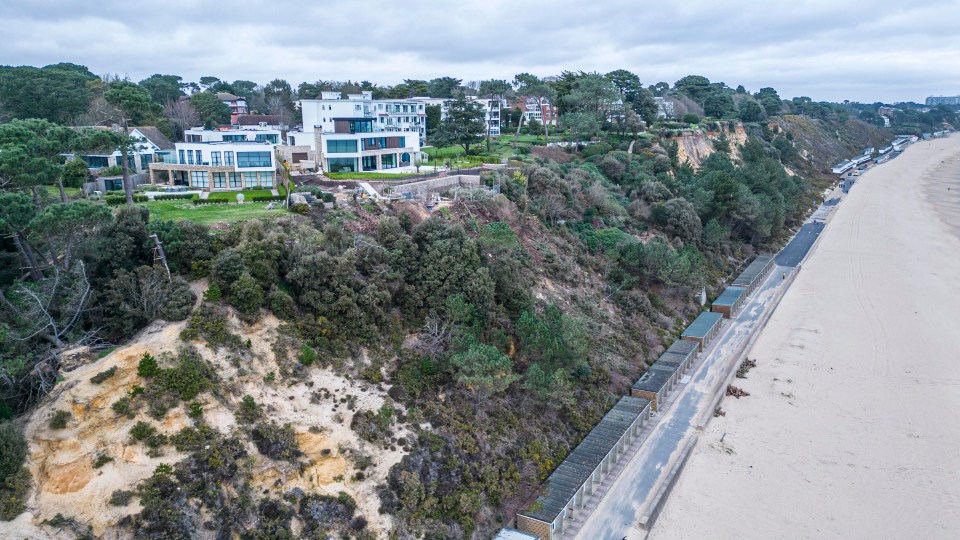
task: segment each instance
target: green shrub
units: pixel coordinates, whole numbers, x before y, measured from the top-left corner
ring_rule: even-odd
[[[316,362],[318,358],[318,354],[312,348],[307,345],[303,345],[298,356],[299,362],[305,366],[309,366]]]
[[[22,466],[27,455],[28,446],[25,438],[18,426],[11,421],[0,422],[0,481],[3,481],[8,476],[16,473]]]
[[[157,429],[152,425],[143,421],[139,421],[130,429],[130,434],[135,441],[141,442],[157,434]]]
[[[138,364],[137,372],[140,377],[152,377],[159,374],[161,370],[155,358],[149,353],[145,353]]]
[[[251,424],[257,421],[260,417],[261,412],[260,407],[252,396],[246,394],[242,399],[240,405],[235,414],[238,423],[245,424]]]
[[[56,410],[51,418],[49,422],[49,427],[56,430],[63,429],[67,426],[68,421],[70,420],[72,416],[70,412],[65,410]]]
[[[134,495],[133,491],[120,490],[116,490],[111,493],[109,500],[109,504],[113,506],[127,506],[132,499]]]
[[[222,298],[222,292],[218,285],[214,283],[209,286],[203,293],[203,297],[205,301],[214,302]]]
[[[121,205],[126,204],[126,199],[125,194],[121,196],[109,196],[105,197],[106,204],[110,206],[117,206]],[[134,203],[144,203],[148,202],[148,197],[145,195],[134,195],[133,198]]]
[[[310,206],[306,203],[297,203],[291,205],[289,210],[294,213],[305,216],[309,214]]]
[[[108,463],[113,462],[114,458],[110,455],[101,453],[96,456],[93,463],[93,468],[100,468]]]
[[[230,349],[238,349],[243,347],[243,342],[238,336],[229,332],[227,326],[228,322],[225,312],[220,308],[204,303],[197,311],[192,314],[185,329],[180,333],[180,338],[185,341],[190,341],[195,339],[202,338],[215,349],[224,346]]]
[[[134,412],[132,406],[132,399],[128,396],[124,396],[113,403],[111,407],[117,414],[124,415],[128,416],[132,418],[134,416]]]
[[[268,423],[258,423],[251,431],[251,438],[260,453],[277,460],[284,460],[295,461],[301,454],[295,439],[295,433],[293,427],[289,423],[281,425],[272,421]]]
[[[188,417],[195,419],[202,417],[203,411],[202,404],[196,401],[192,401],[188,407]]]
[[[25,467],[22,467],[13,473],[6,476],[0,483],[0,521],[11,521],[26,510],[26,502],[31,486],[31,482],[32,478],[29,469]],[[0,454],[0,460],[4,459],[4,455]]]
[[[117,371],[117,367],[115,366],[108,369],[93,376],[90,381],[95,384],[99,384],[103,382],[107,379],[115,375]]]

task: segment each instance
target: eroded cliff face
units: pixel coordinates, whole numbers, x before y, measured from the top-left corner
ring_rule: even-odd
[[[163,456],[149,457],[146,446],[131,439],[130,430],[137,421],[148,421],[168,436],[193,423],[182,405],[172,409],[158,422],[142,412],[132,419],[113,410],[112,405],[145,380],[137,375],[137,365],[143,354],[174,353],[186,344],[178,336],[186,323],[155,322],[124,347],[99,360],[67,373],[55,392],[32,414],[25,428],[30,447],[28,465],[35,481],[27,512],[6,527],[5,537],[58,538],[57,529],[40,524],[59,513],[91,527],[95,535],[113,538],[131,538],[132,529],[116,525],[124,517],[142,510],[136,496],[128,506],[111,506],[108,501],[114,490],[134,490],[137,483],[151,475],[160,463],[173,464],[187,457],[169,445],[163,447]],[[253,360],[240,365],[201,343],[190,343],[214,366],[220,380],[215,389],[199,395],[205,422],[225,434],[238,428],[234,413],[243,395],[250,394],[261,405],[264,419],[293,425],[302,456],[299,465],[262,456],[243,434],[252,463],[253,493],[276,497],[297,486],[305,492],[336,496],[342,490],[357,501],[357,513],[369,520],[369,528],[384,538],[391,518],[380,513],[376,486],[385,481],[389,469],[404,456],[403,444],[396,444],[384,449],[361,440],[349,426],[355,411],[374,410],[391,401],[384,388],[334,375],[329,369],[311,368],[306,379],[265,381],[269,374],[280,372],[273,350],[279,321],[269,314],[256,324],[246,326],[233,317],[231,330],[250,342]],[[48,422],[55,410],[68,410],[72,416],[65,429],[51,430]],[[361,480],[352,478],[357,470],[351,457],[362,454],[372,457],[372,464],[364,468]],[[116,373],[99,384],[90,381],[90,377],[115,367]],[[393,425],[393,439],[410,436],[405,424]],[[93,464],[100,455],[113,460],[96,469]]]
[[[677,139],[678,145],[678,158],[680,162],[690,164],[695,170],[699,168],[704,160],[715,151],[713,141],[719,140],[724,136],[729,142],[731,151],[729,156],[733,159],[739,159],[739,145],[746,143],[748,136],[741,123],[736,123],[732,128],[725,122],[719,122],[719,130],[705,130],[701,129],[684,133]]]

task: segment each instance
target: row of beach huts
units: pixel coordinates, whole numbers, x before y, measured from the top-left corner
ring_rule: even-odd
[[[671,392],[693,366],[698,356],[720,332],[724,320],[735,317],[748,298],[760,285],[775,265],[774,255],[760,255],[727,287],[711,305],[710,311],[703,312],[681,333],[681,338],[673,343],[633,385],[629,396],[623,396],[553,472],[541,487],[541,494],[529,508],[517,514],[516,527],[520,530],[503,529],[496,540],[530,539],[552,540],[561,538],[575,511],[583,509],[587,499],[604,480],[656,412],[662,411]]]
[[[904,150],[909,145],[918,141],[919,137],[915,135],[899,135],[887,146],[876,150],[872,147],[865,149],[861,155],[845,160],[832,167],[831,173],[842,175],[855,169],[864,170],[871,160],[876,164],[884,163]],[[947,132],[937,132],[934,136],[938,137],[945,136]]]

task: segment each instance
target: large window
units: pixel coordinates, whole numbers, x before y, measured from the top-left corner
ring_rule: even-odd
[[[211,165],[214,166],[220,166],[221,164],[221,152],[217,151],[213,151],[211,154]]]
[[[237,166],[241,168],[262,167],[268,167],[272,166],[271,156],[270,152],[237,152]]]
[[[385,154],[381,156],[381,162],[383,169],[387,169],[396,168],[397,166],[396,158],[396,154]]]
[[[106,156],[97,156],[85,155],[81,157],[86,163],[89,168],[100,168],[109,167],[109,158]]]
[[[207,188],[209,184],[208,183],[208,176],[206,171],[190,171],[191,179],[191,186],[196,187]]]
[[[327,153],[353,153],[357,152],[357,145],[356,140],[327,140]]]
[[[259,173],[260,183],[261,187],[272,188],[273,186],[273,182],[274,176],[273,172],[265,172],[263,171]]]
[[[257,187],[258,181],[257,172],[244,172],[245,188],[252,188]]]
[[[213,187],[223,189],[221,188],[226,188],[226,173],[220,172],[212,172],[213,180]]]
[[[187,134],[185,138],[186,142],[202,142],[202,137],[201,135],[193,134]]]
[[[203,165],[202,152],[201,150],[196,150],[196,156],[197,164],[199,165]]]
[[[327,164],[328,172],[338,173],[339,172],[357,172],[357,159],[353,158],[327,158]]]
[[[234,164],[234,152],[230,151],[226,151],[223,153],[224,159],[224,165],[231,166],[235,165]]]
[[[187,164],[193,165],[194,163],[194,151],[192,150],[187,150]]]
[[[230,181],[229,188],[242,188],[242,184],[241,173],[233,172],[229,172],[229,183]]]
[[[153,160],[153,156],[149,154],[144,154],[140,156],[141,169],[146,170],[148,169],[149,165]]]
[[[377,165],[377,161],[376,156],[363,156],[362,161],[363,171],[372,171],[376,170]]]
[[[225,134],[221,140],[231,142],[246,141],[246,135],[242,134],[227,135]]]
[[[180,164],[184,164],[185,162],[185,151],[181,149],[182,150],[178,150],[179,159],[178,163]]]
[[[276,144],[278,142],[278,138],[276,134],[256,134],[256,142],[268,142]]]

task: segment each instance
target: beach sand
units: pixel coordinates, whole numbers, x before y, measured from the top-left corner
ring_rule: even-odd
[[[725,398],[721,405],[727,416],[711,419],[649,537],[653,539],[718,538],[960,538],[960,139],[959,135],[911,145],[901,156],[864,174],[855,184],[748,355],[759,365],[734,383],[752,394],[744,399]]]

